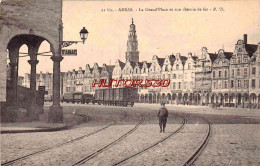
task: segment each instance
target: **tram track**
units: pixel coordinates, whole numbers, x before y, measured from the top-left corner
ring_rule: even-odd
[[[106,145],[89,155],[74,163],[72,166],[81,165],[93,158],[100,154],[101,153],[105,150],[112,146],[116,144],[127,137],[127,136],[135,131],[140,125],[141,124],[144,122],[144,117],[142,117],[140,121],[135,125],[135,127],[130,130],[117,139],[110,143]]]
[[[185,117],[181,117],[182,119],[182,123],[180,127],[176,130],[166,137],[165,137],[159,141],[158,141],[150,146],[130,156],[112,165],[115,166],[119,165],[132,158],[136,156],[140,155],[146,151],[151,149],[161,143],[165,141],[171,137],[175,135],[181,131],[185,126],[187,123],[187,119]]]
[[[15,159],[2,163],[1,164],[2,166],[6,166],[11,165],[19,161],[20,161],[24,160],[28,158],[44,152],[50,150],[60,147],[64,145],[66,145],[80,140],[84,138],[86,138],[93,135],[105,130],[111,126],[112,126],[125,119],[127,115],[123,115],[125,116],[123,117],[119,120],[113,122],[100,129],[96,130],[92,132],[81,136],[65,142],[57,144],[56,145],[41,149],[41,150],[31,153]]]
[[[190,166],[194,164],[194,163],[200,155],[201,155],[208,143],[211,135],[212,129],[212,125],[209,121],[204,118],[202,119],[207,123],[208,127],[207,134],[200,145],[192,155],[188,158],[184,164],[181,165],[186,166]]]

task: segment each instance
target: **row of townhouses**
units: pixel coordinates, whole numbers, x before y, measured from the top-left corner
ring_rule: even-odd
[[[150,62],[145,61],[141,62],[139,60],[138,44],[135,25],[132,20],[129,32],[127,44],[126,61],[116,60],[115,65],[107,65],[99,66],[96,62],[92,67],[88,64],[82,69],[61,73],[61,95],[68,93],[81,92],[85,94],[94,94],[97,87],[92,88],[92,83],[94,79],[104,79],[108,80],[112,78],[115,79],[140,79],[144,80],[152,78],[157,79],[170,79],[170,85],[167,87],[142,87],[138,88],[138,95],[137,102],[150,103],[158,103],[163,100],[172,104],[184,104],[207,105],[211,103],[217,103],[227,106],[259,108],[260,98],[260,42],[257,44],[248,44],[246,33],[243,40],[238,40],[236,44],[233,52],[226,52],[222,48],[216,53],[209,53],[207,47],[202,47],[200,54],[195,56],[190,53],[183,55],[179,53],[167,55],[164,59],[154,55]],[[51,96],[52,75],[49,73],[44,74],[40,73],[37,77],[37,84],[46,86],[46,90],[48,90],[48,95]],[[23,85],[28,86],[29,77],[26,75],[23,81]],[[113,83],[112,87],[116,86]]]

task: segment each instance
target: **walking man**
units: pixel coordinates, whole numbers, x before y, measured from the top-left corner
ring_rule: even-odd
[[[168,111],[165,107],[165,103],[161,103],[161,108],[159,110],[157,117],[159,117],[159,120],[160,132],[163,132],[161,131],[165,132],[165,129],[168,115]]]

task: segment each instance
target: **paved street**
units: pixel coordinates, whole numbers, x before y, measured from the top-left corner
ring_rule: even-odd
[[[75,141],[62,145],[58,146],[16,162],[12,165],[72,165],[78,161],[90,155],[119,138],[124,134],[133,129],[143,116],[145,121],[134,131],[116,143],[103,150],[86,161],[82,165],[113,165],[153,145],[168,136],[182,125],[183,117],[187,119],[187,123],[180,132],[151,148],[121,163],[121,165],[181,165],[185,163],[203,141],[207,133],[207,125],[203,119],[205,118],[212,123],[212,133],[207,146],[195,162],[194,165],[260,165],[260,135],[259,131],[260,123],[260,117],[259,110],[253,110],[241,109],[235,110],[222,108],[215,110],[208,107],[184,106],[179,106],[165,105],[169,110],[169,116],[165,133],[159,133],[159,127],[156,115],[160,105],[137,104],[132,108],[76,104],[63,104],[63,110],[68,114],[84,114],[89,121],[76,126],[69,130],[54,132],[28,133],[16,134],[1,134],[1,147],[2,151],[1,164],[29,154],[72,140]],[[73,139],[86,135],[80,139],[76,140]]]

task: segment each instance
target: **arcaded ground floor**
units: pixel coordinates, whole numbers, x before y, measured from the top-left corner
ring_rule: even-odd
[[[62,104],[64,112],[67,114],[84,116],[86,121],[68,130],[53,132],[27,133],[15,134],[1,134],[1,164],[6,165],[10,164],[17,165],[100,165],[168,165],[183,165],[198,149],[206,139],[209,131],[211,131],[204,148],[198,157],[193,163],[195,165],[260,165],[260,111],[256,109],[228,108],[222,108],[214,109],[210,107],[202,106],[189,106],[165,104],[169,111],[169,115],[165,134],[159,132],[158,118],[156,117],[160,104],[135,104],[134,107],[122,107],[95,105],[71,104]],[[49,107],[47,102],[46,111]]]

